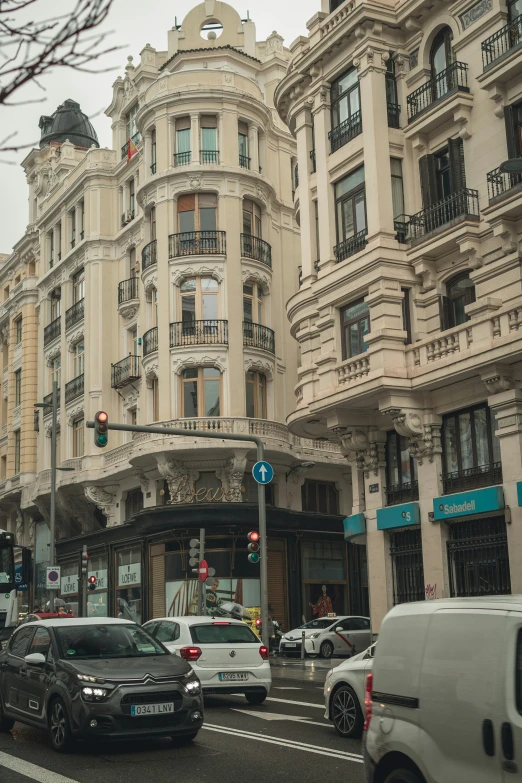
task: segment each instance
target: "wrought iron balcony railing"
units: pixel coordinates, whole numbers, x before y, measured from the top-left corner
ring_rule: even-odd
[[[226,253],[226,232],[222,231],[195,231],[175,234],[169,236],[169,258],[172,258],[195,255],[218,255]]]
[[[133,277],[119,283],[118,290],[118,305],[119,305],[132,300],[138,299],[138,277]]]
[[[443,482],[443,490],[444,494],[450,494],[482,487],[501,484],[503,480],[502,471],[502,464],[500,462],[443,474],[442,478]]]
[[[61,316],[59,316],[44,328],[44,347],[50,343],[60,335],[61,325]]]
[[[191,163],[191,151],[186,151],[184,152],[174,153],[174,166],[177,167],[187,165]]]
[[[44,396],[43,401],[44,405],[48,406],[52,406],[52,393]],[[44,407],[43,410],[43,416],[50,415],[51,411],[51,407]],[[61,389],[59,387],[57,390],[57,402],[60,406]]]
[[[400,115],[401,109],[400,105],[388,102],[387,105],[387,113],[388,127],[398,129],[400,128]]]
[[[134,380],[138,380],[141,376],[141,357],[130,354],[128,356],[111,366],[111,384],[112,388],[119,389]]]
[[[129,141],[128,141],[122,146],[121,151],[121,159],[123,159],[128,156]],[[133,144],[137,145],[141,138],[139,132],[137,132],[137,133],[133,135],[131,139]]]
[[[479,219],[478,190],[465,188],[451,194],[443,199],[411,216],[405,215],[398,216],[394,221],[397,239],[406,243],[416,240],[460,218],[468,218]]]
[[[260,348],[269,351],[270,353],[275,354],[275,335],[272,329],[257,323],[249,322],[243,322],[243,344],[246,346]]]
[[[143,336],[143,357],[144,357],[157,350],[158,350],[158,327],[154,327],[147,331]]]
[[[84,319],[84,314],[85,306],[84,297],[67,309],[66,314],[66,330],[78,323]]]
[[[170,348],[175,347],[189,345],[228,344],[228,320],[207,319],[184,322],[170,323]]]
[[[408,122],[410,122],[423,112],[430,108],[433,104],[453,91],[457,91],[470,92],[467,83],[467,64],[456,61],[422,85],[407,96],[407,106]]]
[[[386,488],[386,502],[388,506],[419,500],[419,494],[418,481],[411,481],[411,482],[395,485],[391,485]]]
[[[78,376],[69,382],[65,386],[65,400],[66,404],[78,397],[83,396],[84,392],[84,373]]]
[[[201,150],[201,164],[217,164],[219,161],[219,150]]]
[[[260,238],[249,234],[241,234],[240,238],[241,242],[241,256],[257,260],[271,267],[272,265],[271,245]]]
[[[522,173],[502,173],[498,167],[487,174],[487,185],[489,202],[509,191],[522,183]]]
[[[317,150],[313,149],[310,151],[311,169],[311,173],[315,173],[316,171],[316,151]]]
[[[142,270],[145,270],[151,266],[157,263],[157,240],[153,240],[145,246],[142,250]]]
[[[331,147],[331,154],[346,144],[358,135],[362,133],[362,116],[360,111],[357,111],[348,119],[344,121],[339,125],[331,130],[328,135]]]
[[[498,59],[516,47],[522,42],[522,15],[520,15],[511,22],[483,41],[481,44],[483,67],[485,71],[490,66]]]
[[[294,170],[294,187],[296,191],[299,186],[299,168],[298,164],[296,164]]]
[[[367,234],[367,229],[362,230],[351,237],[346,239],[335,246],[334,251],[336,262],[340,262],[361,251],[365,247],[367,242],[366,238]]]
[[[245,155],[239,154],[239,165],[244,168],[249,169],[250,169],[251,158]]]

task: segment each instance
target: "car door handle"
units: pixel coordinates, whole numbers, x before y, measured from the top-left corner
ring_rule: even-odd
[[[513,761],[514,757],[514,744],[512,728],[510,722],[503,722],[501,729],[501,734],[502,750],[504,757],[507,761]]]
[[[488,719],[484,719],[482,726],[482,741],[484,750],[487,756],[491,757],[495,755],[495,745],[493,725],[492,721]]]
[[[26,676],[27,674],[27,668],[25,667],[21,667],[19,670],[19,674],[22,676]]]

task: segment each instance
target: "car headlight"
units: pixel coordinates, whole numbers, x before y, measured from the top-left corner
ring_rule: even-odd
[[[201,691],[201,685],[199,679],[195,679],[185,684],[185,689],[189,695],[198,695]]]
[[[81,689],[82,698],[88,702],[98,702],[106,700],[109,693],[107,689],[96,687],[92,687],[86,686]]]
[[[95,683],[101,684],[105,683],[105,679],[83,674],[77,674],[77,678],[82,682]]]
[[[333,669],[330,669],[327,674],[326,677],[325,682],[327,682],[331,677],[333,673]]]
[[[320,632],[316,632],[311,634],[310,634],[309,638],[315,639],[319,637],[321,635]]]

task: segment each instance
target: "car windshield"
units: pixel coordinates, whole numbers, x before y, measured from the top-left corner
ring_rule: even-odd
[[[299,626],[300,629],[314,629],[323,630],[331,626],[334,622],[336,618],[322,618],[313,620],[303,625]]]
[[[145,631],[136,625],[107,625],[79,625],[55,628],[60,650],[60,658],[68,660],[106,658],[129,658],[168,654],[168,652]]]
[[[193,642],[203,644],[227,644],[260,643],[258,638],[250,629],[246,624],[230,624],[212,623],[214,624],[196,625],[190,627]]]

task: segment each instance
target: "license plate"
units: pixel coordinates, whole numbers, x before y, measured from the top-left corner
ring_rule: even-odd
[[[174,711],[174,703],[159,703],[157,704],[131,705],[131,716],[136,717],[146,715],[161,715],[175,712]]]
[[[219,673],[219,681],[248,681],[248,673],[228,672],[226,673]]]
[[[295,643],[287,643],[286,642],[285,647],[289,647],[293,648],[297,647],[297,644]]]

